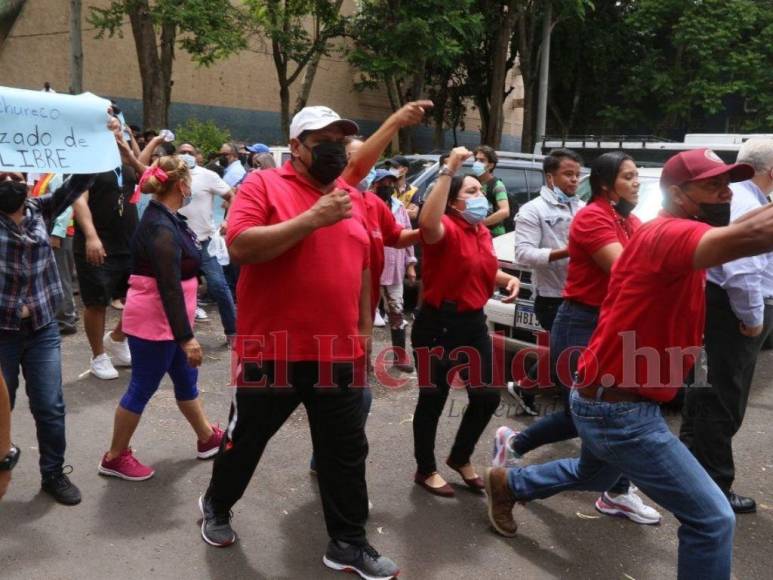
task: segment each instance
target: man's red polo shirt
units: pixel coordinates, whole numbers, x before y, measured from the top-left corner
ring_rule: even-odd
[[[446,214],[441,217],[445,233],[444,237],[436,244],[427,244],[422,240],[423,262],[422,269],[424,302],[439,309],[444,301],[456,302],[458,311],[469,311],[482,309],[493,293],[498,263],[493,247],[492,237],[487,227],[480,225],[470,225],[463,218]]]
[[[371,305],[373,316],[375,312],[380,296],[380,280],[385,261],[384,246],[394,247],[398,242],[402,226],[398,224],[390,208],[380,198],[370,191],[364,191],[362,195],[367,217],[368,233],[370,240]]]
[[[567,279],[563,294],[564,299],[573,300],[590,306],[599,307],[606,296],[610,275],[603,271],[593,259],[593,255],[605,246],[617,242],[626,247],[631,236],[641,225],[639,218],[633,215],[624,219],[618,214],[606,199],[598,199],[592,201],[578,212],[571,224],[569,235],[569,262]]]
[[[353,201],[353,216],[331,226],[319,228],[283,254],[267,262],[241,266],[237,291],[238,301],[237,328],[238,333],[237,350],[240,355],[250,357],[262,356],[262,360],[313,361],[350,361],[364,355],[360,342],[348,337],[358,335],[359,300],[363,270],[369,266],[369,246],[364,207],[359,192],[339,178],[335,187],[348,191]],[[276,224],[294,218],[312,207],[322,194],[294,170],[291,162],[287,162],[282,168],[252,172],[244,180],[229,212],[227,241],[229,245],[243,232],[252,227]]]
[[[578,366],[580,384],[634,388],[639,395],[658,401],[667,402],[675,397],[701,348],[705,313],[705,270],[693,269],[693,258],[699,242],[711,226],[697,221],[677,218],[664,211],[656,219],[643,225],[632,237],[613,269],[607,297],[602,305],[598,325]]]

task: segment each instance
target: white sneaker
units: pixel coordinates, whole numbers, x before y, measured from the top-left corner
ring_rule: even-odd
[[[199,307],[197,307],[195,313],[195,320],[199,322],[209,322],[209,318],[206,312],[203,308]]]
[[[506,387],[508,392],[525,414],[532,416],[538,416],[539,412],[524,400],[521,394],[521,390],[517,383],[509,381]]]
[[[102,354],[91,359],[90,368],[91,373],[98,378],[104,380],[109,380],[119,378],[119,373],[114,367],[107,353],[102,353]]]
[[[376,309],[376,311],[373,324],[375,327],[385,327],[386,325],[385,321],[378,309]]]
[[[103,338],[103,345],[106,353],[112,359],[112,363],[114,366],[131,367],[131,356],[128,344],[128,340],[120,341],[114,341],[111,337],[111,331],[108,331]]]
[[[621,517],[626,517],[636,523],[641,524],[653,525],[659,523],[661,519],[661,514],[653,508],[645,505],[641,497],[636,493],[637,489],[635,486],[631,485],[627,493],[613,496],[606,491],[598,498],[595,504],[596,509],[600,512],[607,515]]]
[[[513,439],[519,433],[505,426],[498,428],[495,435],[492,453],[492,467],[503,468],[515,467],[519,465],[521,461],[521,456],[517,454],[512,450],[511,443]]]

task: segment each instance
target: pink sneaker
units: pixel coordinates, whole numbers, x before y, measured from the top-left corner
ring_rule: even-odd
[[[206,443],[197,442],[197,455],[198,459],[208,459],[215,456],[219,449],[222,440],[224,436],[224,431],[218,427],[220,425],[212,425],[213,434]]]
[[[141,481],[146,480],[153,476],[155,472],[154,469],[142,464],[135,458],[131,449],[126,449],[119,455],[108,462],[106,453],[103,457],[98,468],[99,475],[110,476],[132,481]]]

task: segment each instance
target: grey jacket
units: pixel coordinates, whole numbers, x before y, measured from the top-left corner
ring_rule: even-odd
[[[552,250],[567,247],[571,220],[586,203],[573,196],[568,204],[560,203],[552,189],[542,186],[539,196],[521,207],[515,219],[515,263],[533,271],[532,282],[539,296],[548,297],[561,297],[566,280],[568,265],[568,258],[550,262],[549,257]]]

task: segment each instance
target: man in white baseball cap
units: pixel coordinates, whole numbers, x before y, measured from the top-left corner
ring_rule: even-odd
[[[310,131],[314,131],[334,126],[340,127],[345,135],[352,135],[358,133],[359,129],[357,124],[353,121],[346,119],[342,119],[336,112],[329,108],[324,106],[308,106],[299,111],[293,118],[291,123],[289,135],[290,139],[297,139],[303,132]]]

